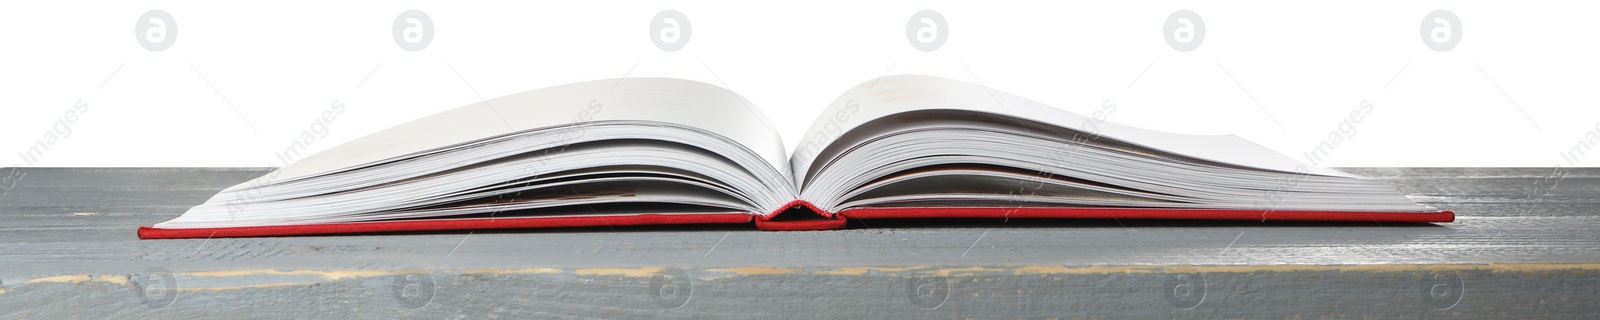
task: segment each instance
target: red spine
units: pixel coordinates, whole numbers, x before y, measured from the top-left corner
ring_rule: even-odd
[[[774,212],[756,218],[755,223],[758,229],[768,231],[796,231],[819,230],[835,230],[845,228],[847,221],[844,216],[834,214],[821,210],[809,202],[802,200],[793,200]],[[791,215],[780,217],[780,213],[794,208],[804,208],[821,217],[795,217]]]

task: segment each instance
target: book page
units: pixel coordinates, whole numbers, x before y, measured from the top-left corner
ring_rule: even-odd
[[[720,87],[695,81],[665,78],[626,78],[591,81],[539,89],[488,100],[449,110],[374,133],[299,160],[267,176],[240,185],[256,186],[294,180],[392,158],[431,151],[471,141],[515,132],[573,123],[607,120],[641,120],[674,123],[705,130],[731,139],[758,154],[778,172],[789,173],[785,150],[777,133],[767,126],[765,116],[743,97]]]
[[[164,228],[232,227],[409,219],[582,205],[641,202],[695,205],[716,212],[768,213],[795,197],[783,173],[767,168],[756,155],[734,150],[729,140],[700,134],[674,133],[683,130],[704,131],[661,122],[609,120],[588,126],[562,128],[515,136],[496,143],[480,143],[433,154],[249,190],[225,190],[177,218],[155,225]],[[578,129],[586,133],[569,144],[552,142]],[[581,213],[592,215],[627,213],[592,209]],[[627,194],[613,197],[586,197],[590,194]],[[739,158],[723,157],[732,152]],[[674,138],[699,138],[678,141]]]
[[[1305,167],[1298,161],[1233,135],[1191,135],[1168,133],[1126,126],[1090,118],[1007,93],[962,81],[932,76],[910,75],[895,75],[867,81],[848,90],[831,104],[813,123],[790,158],[790,164],[797,187],[803,187],[808,177],[814,175],[814,164],[827,162],[820,153],[844,134],[872,120],[904,112],[935,109],[966,110],[997,114],[1036,121],[1065,128],[1072,128],[1142,146],[1217,162],[1269,170],[1336,176],[1349,176],[1335,170]]]

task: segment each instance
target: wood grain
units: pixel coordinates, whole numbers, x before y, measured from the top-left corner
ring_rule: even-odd
[[[0,199],[0,317],[298,317],[485,316],[587,318],[647,317],[700,318],[797,317],[801,318],[934,317],[1328,317],[1429,317],[1433,316],[1594,317],[1600,282],[1600,168],[1352,168],[1345,171],[1386,180],[1418,201],[1458,213],[1458,222],[1433,224],[1211,222],[1108,220],[1006,220],[853,221],[848,230],[809,232],[761,232],[750,226],[643,227],[237,239],[135,240],[134,228],[170,219],[220,189],[269,172],[263,168],[22,168],[27,174]],[[180,290],[171,304],[155,309],[135,294],[152,281],[151,272],[169,272]],[[391,290],[397,282],[414,281],[419,273],[434,279],[432,302],[413,310]],[[670,309],[676,297],[651,288],[665,279],[688,278],[688,302]],[[1203,280],[1205,299],[1189,309],[1193,299],[1169,298],[1164,291],[1199,288],[1181,282]],[[931,309],[922,306],[940,292],[949,292],[944,302]],[[1462,299],[1447,308],[1433,305],[1454,296]],[[946,290],[916,291],[941,282]]]

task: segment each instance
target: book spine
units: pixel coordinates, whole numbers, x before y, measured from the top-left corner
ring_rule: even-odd
[[[801,200],[793,200],[776,211],[755,218],[755,223],[758,229],[766,231],[799,231],[822,230],[834,230],[846,228],[847,220],[844,216],[822,210],[807,201]]]

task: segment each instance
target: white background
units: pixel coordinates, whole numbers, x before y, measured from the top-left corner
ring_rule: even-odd
[[[1199,134],[1234,133],[1299,159],[1325,140],[1364,99],[1375,107],[1320,164],[1324,166],[1600,166],[1600,154],[1565,161],[1560,154],[1582,144],[1600,122],[1595,14],[1600,1],[1224,2],[832,2],[568,2],[510,3],[386,1],[366,2],[289,1],[254,3],[108,1],[89,3],[11,1],[0,5],[6,21],[0,52],[0,166],[104,167],[280,166],[272,154],[289,146],[337,99],[348,107],[308,149],[314,152],[399,123],[488,98],[555,85],[606,78],[656,76],[684,78],[725,86],[751,99],[773,119],[790,149],[820,110],[848,87],[885,74],[929,74],[975,82],[1086,115],[1110,100],[1118,106],[1109,121],[1158,130]],[[651,17],[665,9],[680,10],[692,21],[691,42],[680,52],[663,52],[652,45],[647,30]],[[917,51],[907,42],[905,25],[912,14],[925,8],[939,11],[949,22],[949,40],[936,52]],[[395,16],[411,8],[429,14],[437,30],[431,44],[420,52],[401,51],[390,35]],[[1178,53],[1163,41],[1163,20],[1181,8],[1201,15],[1207,32],[1198,50]],[[1462,21],[1461,43],[1451,51],[1435,52],[1422,44],[1422,17],[1439,8],[1453,11]],[[171,49],[152,53],[135,42],[136,18],[154,8],[172,14],[178,30]],[[90,107],[32,164],[17,155],[40,143],[79,99]]]

